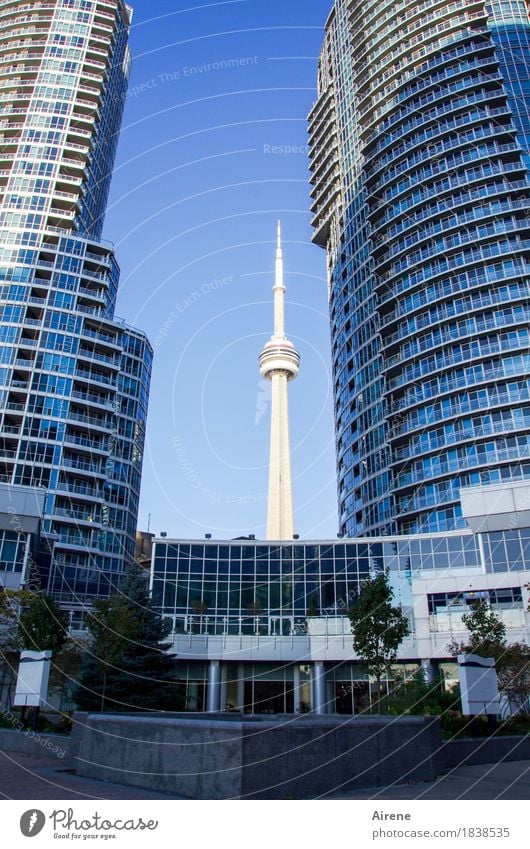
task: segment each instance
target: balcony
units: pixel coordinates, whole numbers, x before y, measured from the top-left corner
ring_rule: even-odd
[[[59,481],[57,485],[57,492],[64,493],[70,493],[100,500],[103,498],[101,491],[97,487],[76,483],[72,483],[64,481]]]
[[[104,407],[110,410],[113,410],[113,402],[106,396],[98,395],[94,393],[84,392],[77,390],[73,390],[72,393],[73,398],[84,401],[91,405],[94,404]]]
[[[115,369],[120,369],[121,363],[121,357],[109,356],[94,351],[90,351],[81,348],[78,352],[78,356],[84,359],[104,363]]]
[[[93,299],[101,302],[106,303],[107,291],[99,289],[99,290],[90,289],[85,287],[80,286],[78,290],[79,295]]]
[[[75,412],[70,412],[68,416],[68,420],[100,428],[100,429],[110,431],[113,426],[111,421],[98,417],[90,416]],[[23,405],[21,409],[25,409]]]
[[[88,472],[93,475],[97,475],[99,477],[105,477],[106,473],[104,468],[102,468],[101,463],[90,463],[87,461],[72,457],[63,457],[61,465],[68,469],[76,469],[82,472]]]
[[[119,341],[118,337],[113,337],[106,334],[102,332],[96,331],[91,330],[85,327],[82,331],[82,337],[86,337],[94,340],[102,344],[111,346],[117,348],[121,349],[121,345]]]
[[[97,515],[96,511],[87,509],[81,509],[77,510],[70,508],[65,508],[57,507],[54,511],[53,516],[84,522],[101,526],[101,519]]]
[[[101,453],[108,454],[109,452],[109,447],[107,442],[93,440],[79,436],[67,433],[65,436],[65,444],[73,444],[91,451],[97,451]],[[7,429],[3,428],[4,432]],[[17,428],[17,433],[19,432]]]

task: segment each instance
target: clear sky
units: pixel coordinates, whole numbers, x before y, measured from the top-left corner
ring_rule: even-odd
[[[306,119],[315,98],[317,58],[332,0],[236,0],[195,4],[192,0],[136,0],[131,35],[133,66],[104,234],[115,243],[122,274],[117,315],[147,332],[155,349],[139,527],[146,530],[151,513],[151,530],[179,537],[202,537],[206,532],[222,539],[250,533],[265,536],[270,401],[267,384],[260,383],[257,356],[272,332],[272,296],[276,219],[282,219],[287,291],[287,331],[302,355],[300,378],[290,386],[290,411],[296,530],[304,538],[334,538],[337,532],[335,467],[325,253],[311,244]]]

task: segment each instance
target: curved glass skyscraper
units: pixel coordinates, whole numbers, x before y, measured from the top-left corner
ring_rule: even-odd
[[[314,241],[327,249],[332,336],[341,530],[347,535],[441,531],[462,526],[458,491],[464,486],[530,478],[530,294],[529,183],[530,149],[530,8],[524,0],[485,2],[473,0],[336,0],[329,18],[319,66],[319,97],[310,115]]]
[[[125,564],[133,558],[152,352],[145,335],[113,319],[119,274],[112,247],[100,239],[126,90],[130,61],[127,43],[132,10],[119,0],[48,0],[44,2],[0,1],[0,480],[6,483],[41,486],[47,490],[44,530],[55,546],[47,586],[59,599],[84,601],[107,592]]]

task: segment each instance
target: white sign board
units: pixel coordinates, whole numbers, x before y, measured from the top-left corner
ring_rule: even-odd
[[[13,705],[25,707],[40,707],[47,703],[47,695],[52,653],[51,651],[40,652],[25,651],[21,652],[15,695]]]
[[[462,709],[463,715],[472,715],[487,714],[496,715],[500,714],[500,700],[494,659],[482,657],[472,654],[458,656]]]

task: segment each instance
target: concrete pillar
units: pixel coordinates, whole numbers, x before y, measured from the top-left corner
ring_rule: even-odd
[[[207,704],[207,712],[219,712],[221,705],[221,669],[219,661],[211,661],[208,668]]]
[[[421,668],[423,676],[425,683],[430,684],[434,682],[434,668],[429,658],[425,660],[421,660]]]
[[[27,533],[26,535],[23,560],[22,572],[20,580],[20,585],[23,589],[29,578],[29,566],[31,554],[31,534]]]
[[[223,664],[221,668],[220,698],[220,707],[222,711],[226,711],[227,707],[227,665]]]
[[[324,663],[321,661],[312,663],[312,696],[313,700],[312,711],[315,714],[323,715],[327,713],[326,692],[326,684]]]
[[[300,669],[299,664],[294,664],[292,668],[293,668],[293,677],[294,713],[300,713],[300,703],[301,699],[300,694]]]
[[[237,693],[237,707],[240,712],[244,712],[245,694],[244,667],[244,664],[238,664],[238,670]]]

